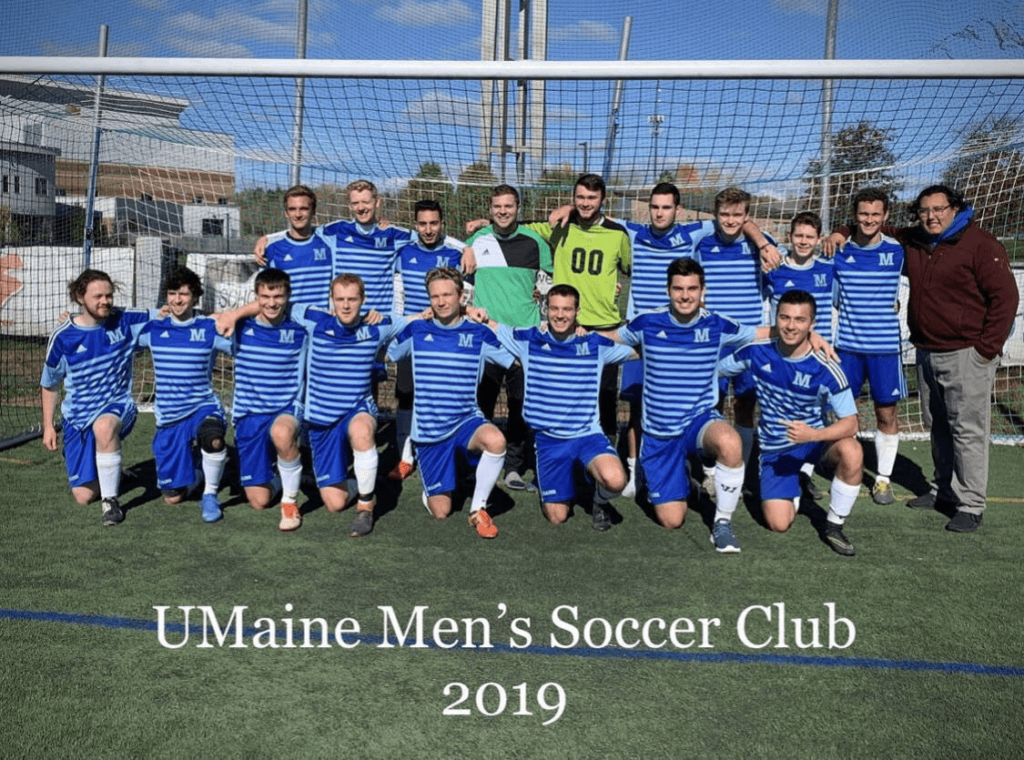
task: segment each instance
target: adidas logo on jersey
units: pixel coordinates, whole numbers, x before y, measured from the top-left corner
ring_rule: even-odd
[[[409,263],[412,264],[418,264],[418,260],[414,257],[415,258],[410,259]]]
[[[667,335],[663,329],[656,334],[656,337],[661,338],[667,338]]]
[[[851,255],[847,257],[846,262],[849,263],[854,263],[856,259],[853,255]]]
[[[329,329],[325,331],[325,335],[326,334],[333,337],[334,335],[335,337],[335,332],[331,329]]]
[[[431,334],[427,334],[424,339],[425,342],[433,342],[433,338]]]
[[[159,337],[164,338],[168,338],[170,337],[168,331],[163,331],[160,335]]]
[[[75,353],[79,353],[86,352],[89,350],[83,345],[78,345],[80,346],[76,349]]]
[[[254,336],[255,332],[253,328],[250,328],[246,330],[244,334],[248,336]]]
[[[294,259],[293,258],[290,254],[286,254],[283,258],[283,261],[291,261]]]
[[[761,367],[761,371],[768,372],[770,373],[772,370],[771,363],[767,363]]]
[[[550,346],[549,345],[545,343],[546,344],[542,344],[542,350],[550,352],[552,350]]]
[[[899,397],[901,395],[900,393],[900,389],[898,388],[894,388],[891,394],[891,395],[895,397]]]
[[[351,243],[355,242],[354,241],[351,235],[348,236],[346,236],[345,241],[346,242]]]
[[[784,286],[785,287],[791,288],[795,287],[795,283],[791,280],[787,280]]]

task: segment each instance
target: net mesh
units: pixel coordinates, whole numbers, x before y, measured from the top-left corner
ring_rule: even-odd
[[[607,210],[617,217],[643,220],[649,188],[658,180],[674,181],[683,193],[683,220],[710,218],[714,193],[731,184],[755,194],[751,214],[762,228],[785,242],[792,214],[808,208],[823,211],[835,222],[847,221],[847,198],[861,186],[885,186],[898,199],[894,222],[911,224],[904,203],[929,183],[946,180],[965,191],[981,225],[1001,238],[1015,260],[1024,264],[1024,79],[981,80],[891,79],[840,80],[751,78],[728,80],[625,80],[617,102],[615,81],[574,80],[572,64],[562,80],[483,81],[443,78],[443,60],[478,59],[493,4],[401,1],[351,4],[356,12],[341,20],[331,4],[314,2],[309,9],[309,58],[438,59],[437,79],[306,79],[300,179],[318,192],[320,223],[348,216],[343,188],[358,177],[374,180],[384,196],[383,217],[409,227],[413,202],[427,196],[444,203],[449,232],[459,234],[466,220],[486,216],[490,187],[503,180],[521,187],[524,219],[539,219],[569,199],[574,178],[584,169],[604,173],[610,189]],[[284,226],[280,200],[292,172],[296,82],[289,78],[109,76],[101,100],[93,265],[108,269],[119,283],[121,305],[152,306],[161,302],[161,278],[173,263],[186,263],[205,277],[210,312],[244,297],[256,237]],[[38,424],[38,380],[46,338],[66,304],[63,285],[80,271],[95,117],[93,77],[0,74],[0,144],[4,177],[0,195],[0,307],[3,388],[0,439],[14,440]],[[111,55],[291,57],[296,19],[290,3],[232,12],[185,1],[171,11],[154,2],[132,11],[136,18],[81,18],[73,29],[63,17],[41,37],[37,7],[16,1],[1,37],[7,55],[91,55],[96,24],[111,25]],[[838,58],[1024,58],[1024,9],[1012,2],[948,4],[892,3],[842,2],[836,38]],[[779,0],[722,32],[727,46],[711,44],[702,29],[721,27],[722,7],[680,10],[677,3],[643,3],[635,10],[629,57],[662,61],[680,56],[679,34],[693,42],[684,54],[691,59],[818,58],[821,54],[825,20],[818,3]],[[547,10],[547,57],[552,60],[614,59],[622,23],[621,3],[599,2],[554,4]],[[993,398],[995,433],[1024,437],[1024,323],[1018,317]],[[911,377],[912,396],[902,407],[901,428],[912,435],[923,431]],[[136,381],[141,401],[151,392],[147,360],[141,356]],[[827,103],[831,105],[830,161],[823,161],[822,132]],[[217,386],[229,397],[232,365],[218,365]],[[865,35],[857,29],[867,19],[886,35]],[[143,29],[149,16],[164,35]],[[513,43],[521,22],[511,13]],[[868,403],[863,426],[873,427]],[[614,112],[614,146],[608,137]]]

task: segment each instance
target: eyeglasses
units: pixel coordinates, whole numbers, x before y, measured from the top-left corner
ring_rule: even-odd
[[[929,208],[919,208],[917,212],[918,216],[923,218],[932,215],[939,216],[951,208],[951,205],[942,206]]]

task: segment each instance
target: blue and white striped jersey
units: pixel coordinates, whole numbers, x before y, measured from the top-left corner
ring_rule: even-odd
[[[463,318],[446,327],[435,320],[410,322],[388,349],[388,358],[394,362],[412,356],[413,379],[415,391],[411,438],[415,443],[431,443],[447,439],[464,423],[473,418],[484,419],[477,403],[477,390],[485,361],[508,368],[515,359],[500,343],[490,328]]]
[[[880,241],[873,246],[862,248],[850,241],[834,257],[839,317],[835,344],[838,349],[865,354],[898,354],[901,349],[900,325],[897,305],[904,254],[902,246],[894,239],[883,235]]]
[[[220,408],[221,404],[212,387],[212,372],[217,351],[227,354],[232,353],[232,341],[217,333],[215,320],[205,316],[195,316],[184,322],[179,322],[170,316],[147,323],[139,334],[138,346],[150,348],[155,376],[155,415],[158,426],[170,424],[190,416],[205,405],[213,404]]]
[[[672,261],[679,258],[694,258],[696,244],[704,238],[714,234],[715,229],[713,220],[683,224],[677,224],[662,234],[656,233],[649,225],[632,222],[625,222],[632,246],[632,269],[626,319],[631,319],[639,313],[662,307],[667,303],[667,270]]]
[[[366,310],[374,309],[382,314],[391,314],[394,309],[394,274],[396,270],[399,249],[413,239],[412,232],[396,227],[389,227],[383,230],[376,226],[368,229],[352,221],[340,220],[321,228],[319,233],[330,243],[333,254],[333,276],[349,272],[362,278],[366,292]]]
[[[751,344],[722,359],[720,370],[722,374],[734,375],[749,369],[752,373],[761,410],[758,426],[759,441],[762,451],[778,451],[796,446],[787,439],[785,421],[801,421],[814,428],[821,429],[825,427],[825,411],[831,408],[840,419],[857,413],[854,397],[840,366],[821,355],[809,353],[797,359],[786,358],[779,352],[777,340],[767,343]]]
[[[830,259],[813,258],[802,267],[793,263],[785,256],[779,268],[764,274],[765,291],[771,306],[770,323],[775,324],[779,299],[786,291],[798,289],[810,293],[814,298],[816,306],[816,316],[814,331],[831,342],[832,338],[832,314],[835,267]]]
[[[62,417],[79,429],[88,428],[94,423],[103,409],[111,404],[132,404],[132,355],[138,335],[146,323],[158,314],[157,310],[125,310],[114,308],[102,324],[86,327],[76,325],[72,319],[59,325],[51,334],[48,342],[40,384],[45,388],[55,389],[63,381],[65,394],[61,407]]]
[[[246,318],[239,323],[234,334],[235,380],[232,413],[234,423],[249,414],[276,414],[293,409],[296,402],[302,403],[305,394],[304,378],[308,340],[306,329],[302,323],[286,318],[276,325],[271,325],[256,318]]]
[[[642,431],[646,434],[665,437],[680,435],[695,417],[715,407],[718,400],[717,363],[722,347],[736,347],[751,342],[756,334],[756,327],[741,324],[734,319],[702,309],[694,320],[685,324],[678,322],[667,308],[639,315],[617,331],[622,342],[631,346],[640,346],[643,359]]]
[[[329,306],[329,289],[333,274],[332,253],[328,241],[323,238],[318,229],[311,237],[303,241],[294,240],[284,231],[269,236],[265,252],[268,268],[275,268],[287,272],[290,277],[290,300],[294,303],[305,303]]]
[[[754,244],[743,236],[731,243],[723,243],[717,234],[702,238],[696,245],[694,257],[701,263],[705,271],[706,287],[705,307],[713,312],[730,317],[746,325],[761,326],[764,322],[764,310],[760,256]],[[774,240],[767,236],[768,240],[774,244]]]
[[[422,312],[430,306],[430,301],[425,284],[425,275],[433,269],[441,267],[458,268],[461,261],[462,251],[446,245],[443,241],[432,249],[425,248],[419,243],[410,243],[399,250],[398,269],[401,274],[404,294],[404,307],[403,314],[407,316]]]
[[[368,325],[361,322],[352,326],[343,325],[335,315],[304,303],[291,306],[290,318],[303,326],[309,336],[306,371],[306,420],[317,425],[330,425],[348,415],[363,401],[372,398],[371,384],[375,357],[381,346],[394,338],[406,325],[406,320],[393,321],[389,316],[377,325]]]
[[[524,369],[525,385],[524,418],[534,431],[556,438],[567,439],[602,433],[599,416],[598,397],[601,374],[605,365],[622,363],[630,359],[634,351],[628,346],[620,345],[595,333],[579,336],[572,334],[562,341],[536,327],[520,328],[498,325],[497,336],[502,345],[520,361]]]

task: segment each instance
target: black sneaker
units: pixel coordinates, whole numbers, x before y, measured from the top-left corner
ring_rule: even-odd
[[[591,512],[594,529],[603,532],[609,530],[612,526],[611,516],[605,506],[594,503],[592,506]]]
[[[956,506],[955,503],[938,497],[934,491],[930,491],[907,501],[907,506],[914,509],[934,509],[941,512],[950,512]]]
[[[111,526],[116,525],[124,521],[125,517],[125,513],[119,504],[117,498],[111,497],[102,500],[102,521],[105,526]]]
[[[355,516],[350,527],[350,537],[358,538],[367,535],[373,530],[374,523],[372,509],[368,510],[357,509]]]
[[[800,473],[800,482],[804,495],[815,501],[819,501],[826,495],[817,486],[812,478],[804,473]]]
[[[827,523],[824,532],[824,538],[827,544],[837,553],[843,556],[855,556],[855,548],[843,532],[841,525],[837,525],[833,523]]]
[[[982,522],[982,514],[977,514],[969,513],[963,510],[957,510],[957,511],[946,527],[947,530],[960,533],[968,533],[976,531]]]

